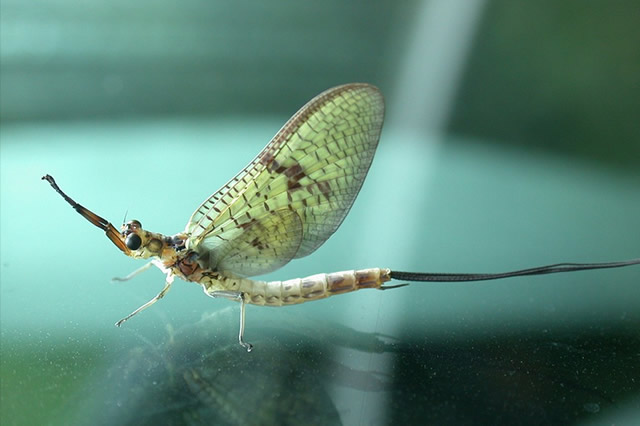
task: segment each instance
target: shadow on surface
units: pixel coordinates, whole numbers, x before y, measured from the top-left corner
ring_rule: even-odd
[[[331,389],[337,387],[349,388],[365,396],[381,392],[387,404],[381,424],[488,424],[492,423],[541,424],[575,424],[610,416],[631,403],[632,415],[640,414],[640,388],[638,358],[640,347],[637,324],[612,329],[600,327],[574,331],[528,331],[501,336],[488,333],[484,336],[451,338],[433,342],[427,337],[407,336],[394,343],[384,343],[381,336],[356,332],[333,323],[313,337],[291,334],[287,327],[275,337],[272,325],[264,322],[260,335],[273,337],[255,340],[255,352],[247,353],[232,339],[237,312],[231,308],[205,317],[198,323],[170,333],[168,340],[160,345],[145,343],[133,349],[106,372],[102,383],[94,383],[82,392],[84,401],[76,419],[94,418],[98,412],[103,424],[341,424],[341,414]],[[347,366],[336,350],[336,344],[375,357],[385,353],[394,359],[389,371],[367,371],[368,362],[357,368]]]

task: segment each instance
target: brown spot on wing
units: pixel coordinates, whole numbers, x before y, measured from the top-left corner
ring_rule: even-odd
[[[300,180],[307,176],[300,164],[296,162],[296,163],[289,167],[282,172],[288,177],[287,186],[288,190],[295,190],[301,188]]]
[[[270,164],[267,165],[267,170],[272,173],[281,173],[285,172],[285,167],[280,164],[277,160],[273,159]]]
[[[288,178],[293,179],[300,180],[303,176],[304,178],[305,174],[300,164],[296,162],[295,164],[289,167],[285,170],[284,169],[284,173]]]
[[[272,147],[268,146],[267,146],[260,156],[259,161],[259,162],[265,166],[270,166],[270,165],[274,159],[275,155],[275,150],[273,149],[268,149]]]
[[[264,243],[263,243],[256,237],[250,242],[251,246],[255,247],[260,250],[264,250],[266,247]]]
[[[321,191],[326,198],[329,199],[330,191],[331,191],[330,184],[327,182],[318,182],[318,185]]]
[[[293,190],[300,189],[301,187],[301,183],[300,185],[299,181],[295,181],[289,180],[287,186],[288,190]]]
[[[256,223],[257,222],[256,220],[252,218],[250,221],[240,224],[239,227],[244,230],[248,229],[250,227]]]

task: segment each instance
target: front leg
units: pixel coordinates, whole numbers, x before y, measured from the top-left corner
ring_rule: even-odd
[[[174,279],[174,275],[168,275],[165,284],[164,288],[152,299],[138,308],[130,314],[124,318],[115,323],[116,326],[119,327],[126,321],[136,314],[143,310],[147,308],[162,298],[169,290]]]
[[[253,349],[253,345],[244,341],[245,313],[245,302],[244,293],[240,292],[228,291],[214,291],[208,292],[206,288],[204,288],[204,292],[209,296],[215,298],[225,298],[230,300],[239,301],[241,305],[240,314],[240,326],[239,333],[238,337],[240,345],[243,346],[249,353]]]
[[[111,279],[112,282],[116,282],[116,281],[120,282],[127,281],[131,279],[141,273],[145,271],[151,267],[153,263],[153,261],[151,261],[124,277],[115,277]]]

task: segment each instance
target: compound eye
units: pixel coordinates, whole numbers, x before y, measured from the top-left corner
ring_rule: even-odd
[[[136,234],[135,233],[131,233],[126,237],[125,242],[126,246],[131,250],[137,250],[141,245],[142,241],[140,237]]]
[[[136,229],[140,229],[142,228],[141,223],[137,220],[132,220],[127,223],[127,224],[129,228]]]

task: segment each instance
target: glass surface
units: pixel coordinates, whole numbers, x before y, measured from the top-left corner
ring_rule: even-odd
[[[630,423],[640,417],[640,386],[637,355],[640,350],[640,267],[512,279],[482,283],[438,284],[415,283],[390,292],[367,290],[282,309],[248,306],[246,339],[256,346],[250,354],[237,344],[239,306],[233,302],[207,298],[196,284],[177,281],[165,298],[118,329],[112,324],[161,290],[164,278],[156,268],[126,283],[110,283],[110,277],[125,275],[143,264],[122,255],[103,234],[77,214],[39,177],[49,172],[73,199],[118,225],[124,217],[140,220],[149,230],[170,234],[181,231],[194,208],[254,157],[283,120],[237,120],[203,121],[176,119],[117,124],[97,123],[4,126],[1,131],[1,349],[1,423],[6,424],[258,424],[541,423]],[[360,196],[339,231],[315,253],[267,276],[282,279],[355,268],[380,267],[411,271],[452,272],[495,272],[564,261],[613,261],[638,256],[639,176],[538,152],[500,149],[470,141],[448,139],[445,144],[388,127]]]
[[[239,305],[206,297],[198,285],[177,281],[165,298],[118,329],[113,324],[159,292],[165,277],[155,267],[129,282],[110,283],[143,265],[122,255],[104,235],[77,214],[39,177],[49,172],[72,198],[119,226],[124,219],[138,219],[149,230],[170,234],[181,231],[196,207],[250,161],[295,110],[323,89],[358,80],[379,86],[387,100],[387,118],[376,158],[360,195],[338,232],[312,256],[292,262],[264,279],[284,279],[365,267],[389,267],[403,271],[452,272],[499,272],[552,263],[622,260],[640,256],[640,117],[640,33],[635,2],[468,0],[273,2],[135,1],[1,0],[0,9],[0,425],[137,424],[640,424],[640,267],[459,284],[416,283],[386,292],[367,290],[289,308],[247,307],[246,339],[256,346],[250,355],[237,344]]]

